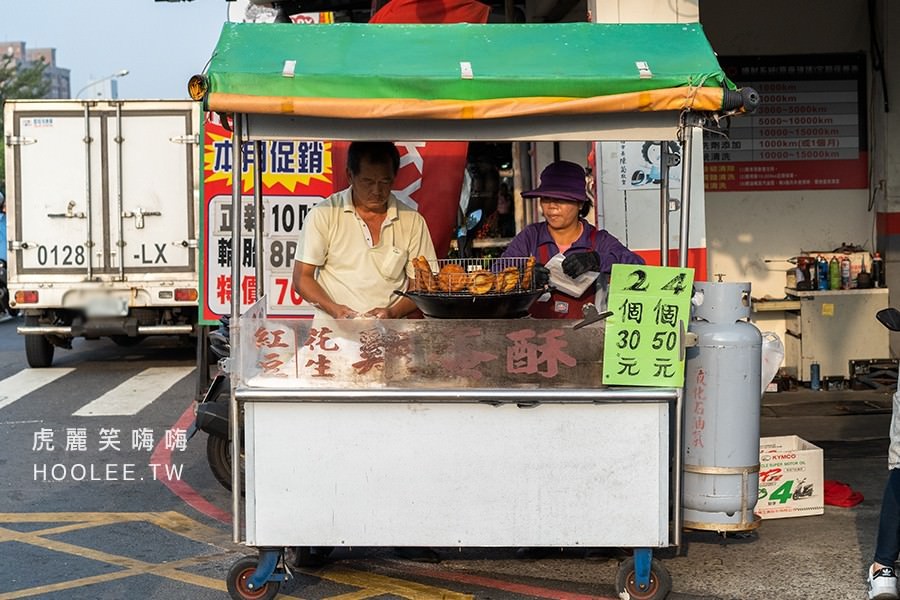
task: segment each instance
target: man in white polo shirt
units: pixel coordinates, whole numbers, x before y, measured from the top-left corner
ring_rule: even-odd
[[[319,311],[337,319],[361,317],[376,318],[402,318],[416,308],[413,302],[396,294],[395,290],[407,290],[408,279],[415,276],[410,260],[421,255],[434,264],[436,255],[425,220],[417,211],[402,203],[390,192],[399,167],[399,152],[392,142],[354,142],[349,146],[347,173],[350,187],[334,194],[311,209],[301,229],[293,271],[292,287]]]

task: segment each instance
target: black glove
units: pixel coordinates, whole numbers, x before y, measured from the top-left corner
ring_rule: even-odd
[[[550,270],[543,265],[539,264],[535,264],[533,271],[533,277],[535,288],[542,288],[549,284]]]
[[[565,274],[569,277],[574,279],[586,272],[591,271],[599,272],[600,268],[600,259],[598,254],[593,251],[575,253],[570,255],[563,260],[562,267]]]

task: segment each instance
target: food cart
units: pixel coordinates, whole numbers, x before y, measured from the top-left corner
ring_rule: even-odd
[[[262,299],[241,315],[236,302],[232,317],[232,457],[241,454],[239,421],[243,420],[246,498],[241,505],[241,469],[233,469],[234,540],[259,549],[258,555],[239,560],[228,575],[228,588],[233,598],[273,598],[290,571],[282,556],[285,547],[395,546],[466,547],[629,547],[635,551],[618,569],[616,588],[633,598],[656,599],[667,596],[671,579],[651,551],[681,544],[681,387],[613,387],[602,383],[604,323],[574,328],[575,321],[465,318],[382,321],[272,318]],[[232,118],[234,170],[242,172],[242,142],[278,139],[335,140],[363,139],[493,141],[676,141],[682,144],[685,173],[691,173],[693,136],[711,119],[752,108],[754,93],[735,89],[722,72],[699,24],[609,25],[576,23],[548,25],[332,25],[226,24],[206,72],[190,81],[191,94],[208,109]],[[692,177],[684,176],[681,190],[680,257],[685,262]],[[668,197],[664,185],[661,194],[661,256],[668,257]],[[234,185],[231,222],[238,223],[242,190]],[[231,281],[240,281],[241,260],[233,260]],[[233,256],[239,256],[240,227],[232,236]],[[256,229],[256,249],[263,249],[261,227]],[[261,207],[261,185],[255,185],[256,207]],[[256,276],[260,299],[265,277]],[[686,322],[678,330],[683,348]]]

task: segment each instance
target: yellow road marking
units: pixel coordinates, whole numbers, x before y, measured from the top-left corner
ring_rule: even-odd
[[[359,590],[357,591],[330,597],[326,600],[363,600],[381,595],[381,592],[372,590]]]
[[[60,541],[48,539],[34,533],[20,533],[0,527],[0,540],[7,541],[16,541],[58,552],[70,554],[121,567],[135,575],[144,574],[152,574],[180,581],[186,581],[192,584],[224,591],[226,586],[222,581],[215,579],[177,570],[179,567],[202,563],[212,559],[222,558],[221,554],[199,556],[163,564],[148,563],[140,560],[134,559]],[[110,573],[113,579],[119,578],[119,573]]]
[[[0,600],[12,600],[47,593],[67,590],[94,584],[102,583],[134,576],[140,574],[129,570],[125,570],[114,573],[93,576],[62,582],[34,587],[7,593],[0,594]]]
[[[49,513],[0,513],[0,523],[12,523],[27,522],[31,523],[48,522],[52,523],[69,522],[75,522],[81,527],[86,526],[95,526],[134,521],[142,521],[151,523],[181,536],[203,543],[211,543],[232,545],[230,536],[218,530],[200,523],[174,510],[164,512],[117,512],[105,513],[93,512],[77,513],[71,512]]]
[[[201,587],[226,592],[226,581],[196,574],[178,569],[220,559],[227,554],[220,553],[192,557],[161,564],[156,564],[44,537],[88,528],[128,522],[146,522],[193,541],[222,547],[227,550],[239,552],[247,549],[232,543],[229,535],[205,525],[175,511],[162,512],[80,513],[71,512],[53,513],[0,513],[0,523],[66,523],[34,531],[20,532],[0,526],[0,543],[13,541],[121,567],[120,571],[34,587],[0,594],[0,600],[10,600],[87,586],[145,574],[150,574]],[[363,589],[331,597],[327,600],[362,600],[386,594],[391,594],[411,600],[471,600],[473,596],[378,574],[352,570],[342,566],[317,570],[301,570],[304,574]],[[298,596],[279,594],[278,598],[297,599]]]
[[[336,567],[318,571],[304,571],[305,573],[347,585],[369,589],[384,594],[392,594],[412,600],[471,600],[474,596],[450,591],[435,587],[385,576],[373,573],[357,571],[341,567]]]

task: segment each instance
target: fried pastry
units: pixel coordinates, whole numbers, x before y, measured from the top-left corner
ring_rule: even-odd
[[[521,288],[524,290],[530,290],[531,286],[532,286],[533,272],[536,262],[535,256],[530,256],[527,260],[522,276],[521,283]]]
[[[506,293],[514,291],[519,282],[519,270],[515,267],[508,267],[495,276],[494,291],[501,293]]]
[[[427,260],[424,256],[420,256],[411,260],[415,273],[415,288],[420,291],[434,292],[439,290],[438,282],[431,270],[430,266]]]
[[[468,281],[468,277],[463,267],[459,264],[451,263],[442,267],[438,275],[439,287],[441,291],[450,292],[458,292],[466,289]]]
[[[494,274],[486,270],[480,270],[469,274],[467,288],[473,295],[483,295],[490,291],[493,287],[495,282],[495,278]]]

